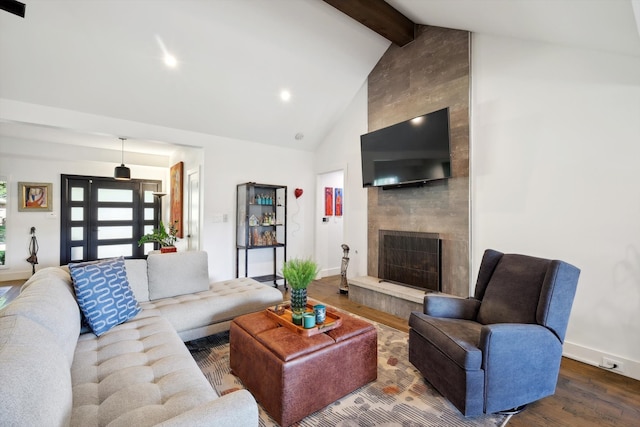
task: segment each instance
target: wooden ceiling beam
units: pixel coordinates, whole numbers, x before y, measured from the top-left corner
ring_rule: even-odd
[[[414,33],[415,27],[415,23],[405,16],[383,0],[323,0],[348,16],[364,25],[399,46],[403,46],[415,39]]]
[[[4,10],[8,12],[23,18],[25,17],[25,8],[26,8],[25,4],[15,0],[0,0],[0,9]]]

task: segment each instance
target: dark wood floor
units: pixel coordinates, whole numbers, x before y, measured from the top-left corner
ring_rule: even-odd
[[[11,288],[0,296],[0,309],[2,308],[12,301],[18,294],[21,286],[24,282],[24,280],[19,280],[17,281],[10,281],[0,282],[0,288],[9,287]]]
[[[522,413],[513,416],[508,423],[508,427],[550,426],[563,427],[640,426],[640,382],[618,374],[610,372],[567,358],[563,358],[556,394],[529,405]],[[348,295],[340,294],[338,288],[340,276],[333,276],[312,282],[308,289],[309,296],[328,304],[404,331],[408,331],[407,320],[357,304],[349,300]]]

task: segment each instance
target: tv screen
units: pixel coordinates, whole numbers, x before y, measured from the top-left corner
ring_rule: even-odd
[[[407,185],[417,185],[432,180],[447,178],[451,176],[449,125],[449,109],[445,108],[381,129],[361,135],[361,152],[363,183],[363,187],[378,187],[389,188]]]

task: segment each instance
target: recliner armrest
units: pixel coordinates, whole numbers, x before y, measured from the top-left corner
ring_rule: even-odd
[[[424,296],[423,310],[424,314],[437,317],[463,319],[466,320],[475,320],[480,305],[480,301],[472,298],[468,298],[464,299],[450,295],[434,294],[428,294]]]
[[[479,346],[484,355],[485,363],[493,363],[492,358],[497,357],[494,350],[498,350],[500,357],[505,357],[506,353],[516,356],[520,353],[539,353],[538,356],[542,357],[549,352],[550,348],[558,347],[561,348],[561,342],[553,332],[544,326],[533,324],[506,323],[482,325]]]
[[[485,372],[485,413],[491,413],[523,405],[554,393],[559,371],[562,352],[562,344],[555,334],[544,326],[533,324],[516,324],[503,323],[482,326],[479,346],[483,355],[482,368]]]

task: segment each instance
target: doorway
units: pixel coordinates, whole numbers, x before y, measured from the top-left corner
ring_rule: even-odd
[[[187,194],[188,198],[187,209],[187,240],[188,250],[199,250],[200,246],[200,242],[199,238],[200,234],[200,176],[199,169],[195,169],[187,172]]]
[[[160,202],[154,195],[161,187],[161,181],[153,180],[137,180],[119,181],[109,177],[81,176],[61,174],[60,247],[60,266],[72,262],[78,262],[122,256],[129,258],[142,258],[155,247],[151,242],[139,247],[138,241],[142,235],[149,233],[160,224]]]
[[[338,170],[332,172],[322,173],[317,176],[316,229],[316,260],[319,265],[321,277],[339,275],[340,271],[343,253],[341,246],[344,242],[343,218],[344,212],[344,171]]]

